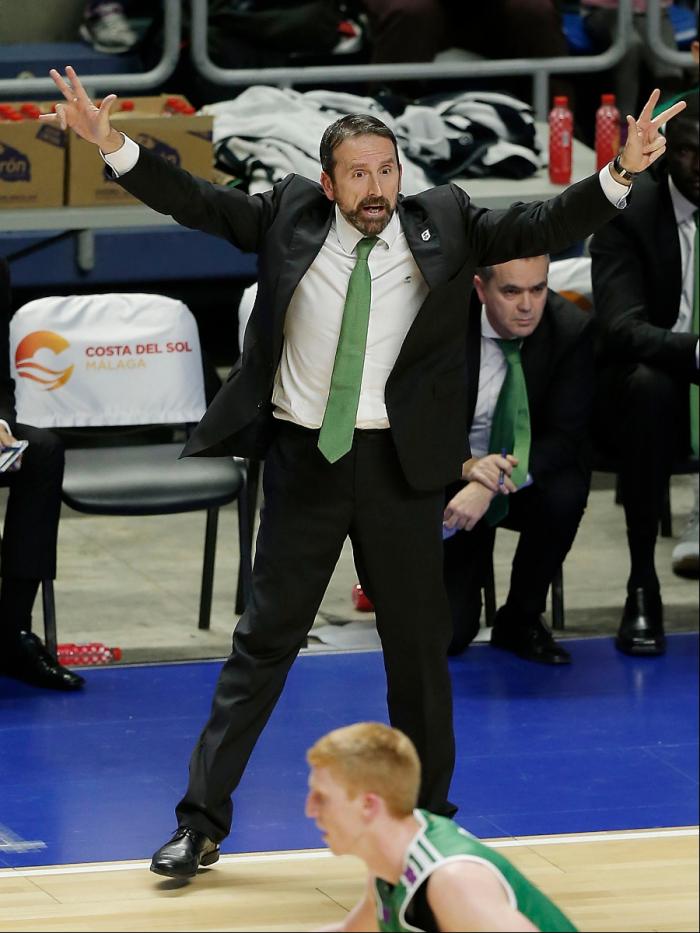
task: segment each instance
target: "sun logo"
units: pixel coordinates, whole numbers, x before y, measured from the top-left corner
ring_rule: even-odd
[[[57,333],[49,331],[36,331],[29,334],[21,340],[17,346],[15,354],[15,368],[19,377],[29,379],[42,385],[45,390],[54,390],[66,384],[75,368],[73,364],[62,370],[51,369],[37,362],[32,358],[41,350],[49,350],[58,355],[70,346],[69,342]]]

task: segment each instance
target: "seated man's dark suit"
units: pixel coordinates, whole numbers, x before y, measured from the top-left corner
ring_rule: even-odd
[[[682,284],[680,236],[671,196],[665,159],[636,181],[628,210],[593,238],[591,248],[595,314],[598,335],[597,358],[598,368],[596,410],[597,444],[618,462],[622,500],[625,511],[631,563],[623,625],[643,616],[653,619],[653,633],[626,636],[621,628],[617,645],[625,650],[620,638],[637,654],[633,641],[638,640],[639,653],[658,653],[663,650],[662,609],[654,553],[664,493],[674,462],[690,455],[689,408],[689,385],[699,380],[696,358],[697,334],[671,331],[679,316]]]
[[[474,208],[463,191],[452,184],[399,200],[397,213],[410,250],[429,289],[401,347],[385,388],[389,430],[356,430],[352,451],[330,464],[317,449],[318,432],[272,418],[271,395],[285,337],[285,316],[294,292],[326,241],[336,210],[317,183],[290,175],[265,194],[249,196],[238,190],[210,186],[142,149],[137,164],[118,181],[143,202],[184,224],[225,238],[239,248],[259,254],[259,289],[246,333],[242,359],[208,409],[184,450],[186,455],[234,454],[265,458],[263,510],[255,557],[253,596],[233,635],[233,651],[220,673],[210,719],[192,754],[188,791],[177,809],[178,822],[218,842],[229,833],[232,815],[231,792],[237,786],[254,745],[281,692],[288,671],[309,630],[347,536],[351,537],[361,582],[373,596],[385,660],[390,721],[414,739],[424,768],[420,804],[438,813],[455,812],[447,797],[454,760],[450,683],[446,655],[451,626],[442,577],[441,530],[444,487],[458,476],[467,454],[466,311],[475,266],[565,247],[616,215],[595,175],[549,202],[494,212]]]
[[[14,674],[12,656],[16,653],[23,633],[31,633],[31,612],[40,581],[56,577],[56,550],[64,464],[63,444],[51,431],[16,422],[14,383],[10,376],[9,343],[10,289],[9,269],[5,260],[0,260],[0,419],[6,421],[14,437],[30,442],[18,471],[0,473],[0,486],[10,488],[5,516],[0,561],[0,669],[7,673]],[[35,658],[45,675],[40,685],[71,689],[59,671],[54,679],[46,668],[46,658]],[[33,636],[30,640],[24,639],[31,654],[35,655],[36,641]]]
[[[554,292],[549,292],[542,319],[533,333],[522,340],[521,355],[530,411],[531,439],[529,470],[534,483],[509,496],[509,511],[501,526],[521,532],[513,562],[505,615],[518,625],[545,612],[547,593],[556,570],[571,547],[586,504],[590,480],[590,454],[589,423],[594,387],[592,323],[589,315]],[[461,530],[444,542],[446,586],[452,612],[453,636],[450,653],[462,652],[478,633],[481,608],[481,589],[492,554],[496,531],[483,517],[471,531]],[[475,292],[471,301],[467,359],[469,379],[468,421],[470,431],[479,387],[482,306]],[[448,502],[463,484],[454,484],[447,489]]]

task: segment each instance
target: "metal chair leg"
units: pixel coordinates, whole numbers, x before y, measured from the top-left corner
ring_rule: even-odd
[[[208,630],[210,626],[215,558],[219,511],[218,507],[208,509],[205,534],[204,556],[200,602],[199,621],[198,625],[199,629]]]
[[[665,487],[662,502],[660,522],[660,533],[661,537],[668,538],[672,537],[672,519],[670,497],[670,482]]]
[[[491,555],[488,564],[483,584],[485,625],[490,628],[494,622],[496,611],[496,603],[495,582],[493,562],[493,556]]]
[[[53,579],[47,579],[42,580],[42,597],[45,633],[45,646],[54,658],[57,657],[57,638],[56,623],[55,604],[53,584]]]
[[[252,545],[254,533],[254,525],[257,506],[260,466],[259,460],[248,460],[246,464],[246,482],[237,499],[238,513],[239,545],[239,566],[235,607],[235,613],[239,615],[244,611],[249,599],[252,585]]]
[[[565,626],[564,623],[564,605],[563,582],[563,566],[559,564],[551,585],[552,626],[554,630],[563,630]]]

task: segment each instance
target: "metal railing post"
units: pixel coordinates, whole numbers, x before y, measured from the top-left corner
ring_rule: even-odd
[[[672,49],[663,42],[661,31],[661,23],[662,13],[661,0],[647,0],[647,9],[645,26],[647,43],[655,58],[666,64],[683,68],[693,68],[694,62],[691,53]]]
[[[300,66],[257,69],[233,69],[219,67],[209,57],[207,36],[208,0],[191,0],[192,11],[191,50],[192,61],[197,71],[213,83],[225,86],[247,86],[258,84],[284,85],[309,84],[329,85],[345,82],[366,81],[370,82],[434,79],[456,79],[470,77],[497,77],[511,75],[532,75],[534,103],[537,119],[543,119],[548,109],[548,81],[552,74],[574,74],[605,70],[613,67],[620,61],[627,49],[632,25],[632,0],[620,0],[615,41],[604,53],[587,56],[565,56],[556,58],[491,60],[448,62],[353,65]]]

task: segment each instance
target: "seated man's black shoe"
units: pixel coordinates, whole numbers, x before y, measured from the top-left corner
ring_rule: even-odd
[[[509,651],[526,660],[549,665],[571,664],[571,656],[562,646],[555,641],[541,616],[525,615],[516,620],[502,608],[496,614],[491,634],[491,645]]]
[[[618,633],[615,642],[617,649],[626,654],[634,656],[656,656],[664,654],[666,645],[663,624],[663,607],[660,595],[648,592],[638,587],[633,594],[628,595]]]
[[[199,867],[205,867],[219,861],[220,849],[219,845],[213,842],[204,834],[188,827],[180,827],[170,841],[157,850],[153,856],[150,869],[154,873],[173,878],[190,878],[195,876]]]
[[[64,691],[75,691],[81,689],[85,683],[84,678],[61,665],[46,648],[35,634],[21,631],[19,640],[3,651],[0,656],[0,674],[39,687]]]

